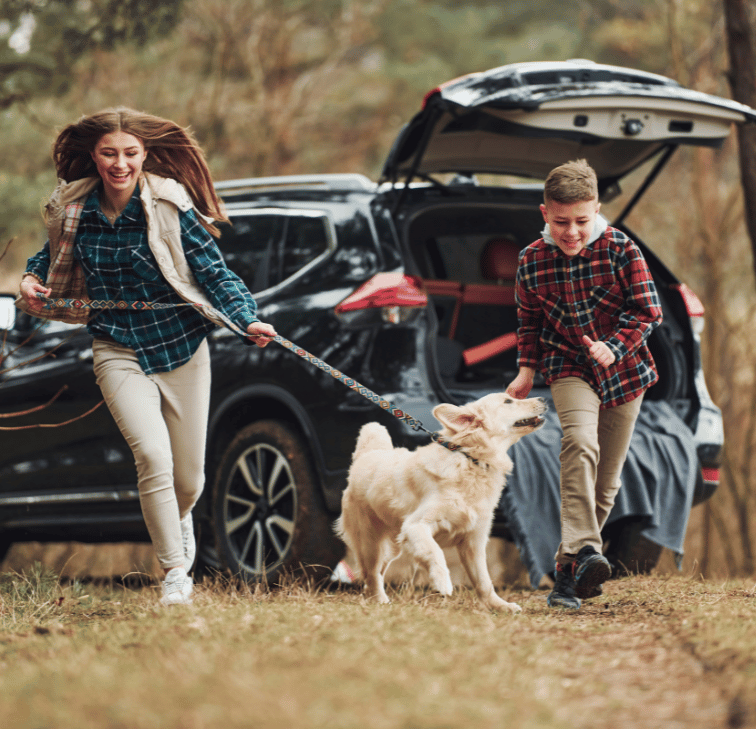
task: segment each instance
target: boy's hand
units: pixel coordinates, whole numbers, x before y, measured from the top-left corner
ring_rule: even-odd
[[[599,341],[595,342],[586,335],[584,335],[582,341],[589,350],[589,356],[593,359],[602,367],[607,368],[615,362],[616,358],[614,354],[608,346],[603,342]]]
[[[266,346],[277,334],[273,326],[269,324],[261,322],[256,322],[249,325],[247,329],[247,333],[257,346],[262,347]]]
[[[505,393],[516,399],[525,399],[532,389],[535,370],[528,368],[522,367],[515,379],[507,388]]]

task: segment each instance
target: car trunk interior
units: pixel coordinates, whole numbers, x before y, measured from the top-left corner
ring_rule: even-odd
[[[502,386],[512,380],[517,369],[516,329],[517,321],[514,287],[519,251],[539,236],[544,221],[539,210],[506,205],[445,203],[425,210],[413,218],[407,232],[407,240],[419,274],[425,285],[436,321],[435,348],[439,374],[445,387],[452,395],[458,390],[460,399],[467,399],[463,391]]]
[[[406,240],[417,268],[416,273],[422,278],[431,303],[431,320],[435,323],[434,346],[438,373],[444,388],[457,401],[466,401],[486,390],[505,388],[517,374],[516,330],[518,325],[514,289],[519,250],[540,237],[544,221],[536,205],[446,202],[442,205],[435,204],[414,214],[406,229]],[[657,280],[666,322],[651,336],[649,344],[660,374],[660,382],[647,392],[647,399],[684,400],[687,363],[682,360],[680,314],[670,303],[669,282]],[[649,264],[656,279],[656,258],[650,256]],[[535,386],[544,384],[539,374]]]

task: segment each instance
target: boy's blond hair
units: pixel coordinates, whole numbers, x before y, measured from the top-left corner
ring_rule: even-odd
[[[558,166],[549,173],[544,186],[544,202],[553,201],[562,204],[568,204],[593,200],[598,200],[598,187],[596,173],[585,159],[578,159]]]

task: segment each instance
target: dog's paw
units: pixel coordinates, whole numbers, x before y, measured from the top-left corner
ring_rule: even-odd
[[[439,568],[431,571],[430,575],[429,575],[431,583],[434,589],[444,596],[451,596],[453,592],[453,585],[449,571],[447,568]]]
[[[374,591],[368,590],[365,591],[365,595],[366,599],[372,602],[380,604],[390,604],[391,600],[383,589]]]
[[[508,602],[495,595],[490,595],[487,600],[484,601],[487,608],[493,611],[508,612],[513,614],[522,613],[522,608],[517,604]]]

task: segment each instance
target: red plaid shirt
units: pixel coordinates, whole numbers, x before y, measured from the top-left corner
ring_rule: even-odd
[[[663,321],[660,300],[645,260],[637,246],[621,231],[608,227],[601,237],[589,244],[577,256],[567,257],[556,247],[540,239],[524,249],[520,256],[516,289],[519,322],[518,337],[518,365],[540,369],[548,384],[559,378],[573,376],[588,381],[600,396],[602,409],[632,401],[659,378],[647,344],[648,336]],[[603,368],[590,358],[582,341],[584,335],[607,344],[615,355],[616,360],[609,368]]]

